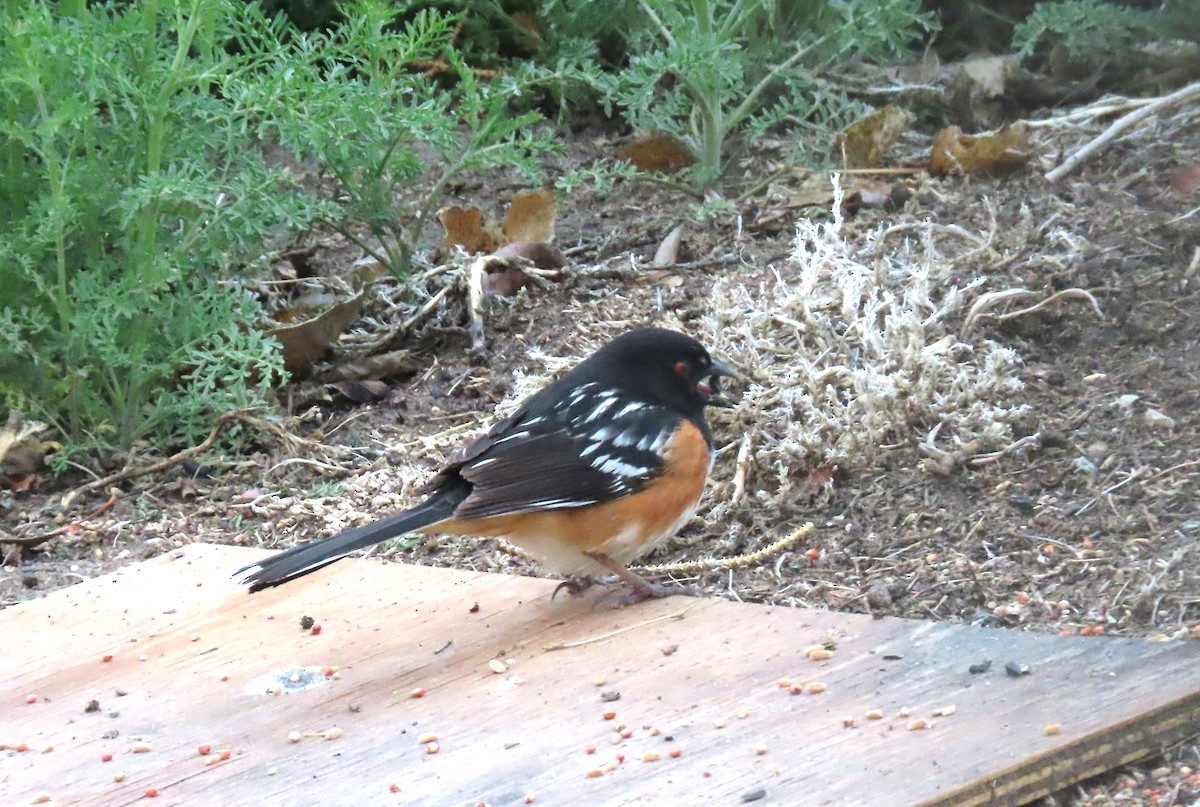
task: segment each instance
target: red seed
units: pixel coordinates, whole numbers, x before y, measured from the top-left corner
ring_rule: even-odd
[[[24,752],[28,751],[28,745],[23,742],[16,745],[14,749],[18,752]]]
[[[418,687],[413,689],[410,694],[410,697],[415,698],[420,698],[424,697],[426,693],[426,689]]]
[[[619,763],[623,763],[625,758],[624,754],[617,754],[615,758]]]
[[[627,739],[631,737],[633,733],[633,730],[629,728],[625,728],[619,732],[621,737]]]
[[[201,744],[198,748],[198,752],[200,756],[208,756],[211,752],[211,746],[208,744]]]
[[[318,622],[311,627],[310,632],[313,635],[320,635],[322,628]]]
[[[668,754],[673,758],[679,758],[682,754],[682,749],[677,747],[669,749]]]
[[[710,771],[706,770],[702,772],[702,778],[711,778],[712,775]]]
[[[231,758],[231,750],[227,749],[219,750],[218,754],[222,762]]]
[[[616,716],[616,711],[607,711],[603,713],[603,720],[613,720]]]
[[[106,663],[111,662],[113,658],[113,654],[104,654],[102,657],[102,661]]]
[[[157,788],[146,788],[144,792],[145,796],[152,798],[157,797],[159,794]]]
[[[393,783],[389,785],[389,791],[392,793],[398,793],[400,790],[399,784]]]
[[[595,745],[590,745],[585,748],[585,752],[588,754],[594,754],[597,749]]]
[[[332,666],[326,666],[323,670],[323,675],[326,677],[332,677],[335,671]]]
[[[113,757],[112,753],[105,753],[101,754],[101,761],[106,763],[112,761]]]
[[[36,703],[38,699],[36,695],[32,694],[28,694],[25,699],[27,704],[32,704]]]

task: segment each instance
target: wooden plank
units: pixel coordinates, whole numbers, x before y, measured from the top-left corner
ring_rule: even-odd
[[[0,742],[32,749],[0,752],[0,789],[5,804],[29,804],[42,792],[61,804],[114,805],[138,803],[151,786],[162,794],[156,804],[520,804],[532,793],[539,804],[730,804],[749,791],[765,788],[764,804],[1006,804],[1027,801],[1200,731],[1200,645],[1101,638],[1081,639],[678,597],[615,611],[586,598],[549,600],[555,581],[350,560],[279,589],[248,597],[227,575],[264,553],[258,550],[196,545],[0,613]],[[268,680],[291,669],[339,666],[339,678],[316,675],[319,686],[271,695]],[[776,685],[780,677],[828,684],[823,694],[790,694]],[[837,641],[832,660],[811,662],[802,650],[827,638]],[[340,739],[288,742],[289,732],[319,730],[340,727]],[[196,750],[201,743],[233,751],[230,760],[209,766]],[[320,636],[301,631],[297,621],[306,613],[320,620]],[[1031,674],[1015,679],[1002,670],[1008,660],[1031,666]],[[598,779],[585,776],[618,755],[625,761]],[[436,732],[441,751],[429,755],[417,736]],[[987,674],[971,675],[967,666],[987,658],[994,662]],[[502,675],[488,669],[493,658],[514,660]],[[915,717],[933,721],[928,730],[907,730]],[[619,726],[633,731],[616,746],[609,741]],[[149,742],[149,753],[129,753],[136,741]],[[1061,735],[1043,735],[1050,723],[1062,724]],[[935,709],[951,704],[955,713],[937,718]],[[584,642],[552,652],[546,646]],[[886,718],[866,719],[876,707]]]

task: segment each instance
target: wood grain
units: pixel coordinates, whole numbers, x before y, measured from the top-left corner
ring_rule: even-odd
[[[678,597],[615,611],[589,598],[549,600],[556,581],[350,560],[278,589],[249,596],[228,575],[265,553],[255,550],[197,544],[0,613],[0,744],[0,791],[3,804],[29,804],[43,792],[59,804],[120,805],[144,801],[146,787],[160,791],[153,804],[469,805],[561,804],[738,804],[740,795],[765,788],[761,804],[1017,804],[1200,732],[1200,644],[1054,636]],[[825,693],[791,695],[779,679],[826,683]],[[824,640],[836,645],[829,661],[809,661],[803,649]],[[232,751],[230,760],[209,765],[196,749],[202,744]],[[289,732],[322,732],[336,725],[342,737],[289,742]],[[293,691],[289,673],[313,669],[317,686]],[[320,622],[320,636],[299,629],[303,614]],[[435,733],[441,750],[431,755],[417,737]],[[1031,666],[1019,679],[1003,672],[1008,661]],[[625,760],[603,776],[587,778],[619,755]],[[990,671],[972,676],[969,664],[991,659]],[[511,660],[501,675],[489,669],[492,659]],[[926,730],[907,729],[916,717],[932,721]],[[1057,737],[1043,734],[1051,722],[1063,727]],[[325,666],[339,667],[338,678],[323,676]],[[268,691],[282,675],[283,695]],[[612,744],[621,727],[633,733]],[[143,740],[151,751],[130,753]]]

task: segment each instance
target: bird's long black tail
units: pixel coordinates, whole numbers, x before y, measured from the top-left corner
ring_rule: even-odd
[[[253,592],[282,584],[315,571],[365,547],[412,532],[450,518],[469,490],[448,490],[444,489],[416,507],[373,523],[279,553],[237,571],[234,575]]]

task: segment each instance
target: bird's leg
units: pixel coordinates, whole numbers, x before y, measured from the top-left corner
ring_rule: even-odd
[[[620,605],[632,604],[646,600],[667,597],[677,593],[684,593],[679,590],[652,583],[601,552],[588,551],[583,554],[617,576],[623,582],[631,587],[631,592],[620,599]]]

